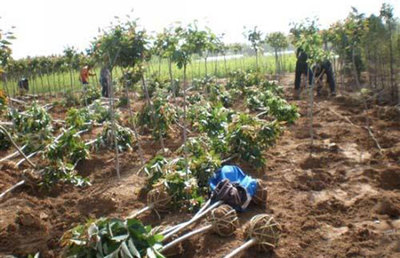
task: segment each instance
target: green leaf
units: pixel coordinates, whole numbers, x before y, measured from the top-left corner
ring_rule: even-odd
[[[133,239],[129,239],[128,242],[128,246],[130,251],[135,257],[140,258],[141,258],[140,252],[137,249],[132,240]]]
[[[133,257],[130,252],[125,242],[123,242],[121,246],[121,249],[122,251],[127,257],[132,258],[133,258]]]

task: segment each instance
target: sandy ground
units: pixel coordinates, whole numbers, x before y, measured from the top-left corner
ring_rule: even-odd
[[[247,173],[264,181],[268,187],[268,205],[267,209],[251,206],[247,212],[239,214],[241,227],[233,237],[223,238],[211,233],[191,238],[183,243],[183,253],[174,257],[221,257],[243,242],[243,229],[250,218],[256,214],[265,212],[273,214],[284,230],[278,248],[269,253],[260,253],[254,248],[244,253],[239,257],[400,257],[400,115],[389,108],[376,106],[369,103],[368,111],[352,95],[343,93],[334,99],[326,97],[317,98],[314,109],[314,145],[310,145],[307,95],[296,101],[291,98],[291,77],[282,79],[288,100],[299,106],[301,117],[294,125],[290,125],[275,146],[266,153],[267,165],[261,172],[244,168]],[[121,181],[116,178],[114,169],[113,152],[98,154],[93,154],[91,159],[80,164],[78,169],[81,174],[89,177],[93,183],[93,187],[78,189],[67,185],[58,187],[50,193],[41,193],[27,186],[14,191],[0,202],[0,255],[14,254],[22,256],[40,251],[43,257],[59,257],[61,249],[59,240],[63,233],[78,223],[84,222],[89,218],[108,216],[122,217],[145,205],[145,198],[140,195],[140,189],[145,183],[145,177],[136,173],[141,166],[137,152],[121,154]],[[13,167],[13,162],[0,164],[0,192],[20,180],[24,167],[18,170]],[[144,222],[155,226],[173,223],[189,218],[190,214],[173,212],[169,214],[163,214],[161,220],[154,214],[148,213],[140,217]],[[145,156],[149,160],[159,148],[159,144],[152,142],[149,137],[143,136]],[[174,151],[181,143],[181,138],[176,136],[166,140],[167,147]],[[365,126],[368,124],[381,147],[381,153]]]

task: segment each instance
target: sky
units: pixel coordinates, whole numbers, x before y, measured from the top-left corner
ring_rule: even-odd
[[[382,3],[386,2],[393,5],[395,16],[400,18],[400,0],[336,0],[332,1],[314,0],[273,0],[131,0],[11,0],[1,0],[0,7],[0,28],[8,30],[15,25],[14,34],[18,38],[12,42],[13,58],[57,54],[61,54],[65,47],[72,46],[82,51],[89,46],[90,41],[97,35],[99,28],[106,28],[117,16],[124,18],[128,13],[132,17],[139,18],[138,23],[150,32],[157,32],[175,22],[180,21],[184,24],[197,20],[202,24],[209,27],[217,34],[225,34],[224,41],[228,43],[237,42],[246,42],[243,35],[244,27],[251,28],[257,26],[262,32],[267,33],[276,31],[289,32],[290,22],[296,22],[308,17],[318,17],[322,27],[326,27],[338,20],[343,19],[347,16],[353,6],[368,15],[372,13],[378,14]]]

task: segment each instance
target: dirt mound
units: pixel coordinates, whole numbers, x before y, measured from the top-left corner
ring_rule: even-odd
[[[105,216],[113,212],[117,209],[117,202],[112,197],[106,196],[97,195],[95,196],[91,196],[88,198],[84,199],[80,199],[77,204],[79,211],[85,216],[94,217]]]
[[[310,171],[305,171],[305,173],[301,175],[297,176],[293,183],[295,188],[299,189],[303,191],[308,191],[312,190],[314,191],[318,191],[322,190],[326,188],[331,184],[333,180],[332,175],[328,173],[323,170],[319,169],[320,170]]]
[[[400,198],[398,197],[386,197],[386,195],[383,199],[379,200],[375,207],[375,212],[378,214],[387,215],[391,217],[392,218],[398,218],[400,215]]]

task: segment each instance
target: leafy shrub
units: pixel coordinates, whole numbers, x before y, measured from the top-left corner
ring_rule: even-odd
[[[248,90],[247,93],[248,96],[246,100],[247,105],[250,109],[254,111],[261,110],[265,110],[267,115],[270,115],[273,119],[277,119],[279,121],[285,121],[289,123],[293,123],[299,116],[297,110],[297,106],[289,104],[286,100],[282,98],[270,91],[259,92],[253,89],[254,90]]]
[[[84,99],[82,100],[82,104],[85,105],[93,103],[94,100],[101,98],[101,93],[99,87],[98,87],[94,85],[88,84],[90,85],[86,85],[86,91],[84,94]]]
[[[138,124],[151,131],[154,138],[158,139],[160,132],[163,137],[167,136],[168,130],[173,122],[177,120],[177,115],[176,108],[172,105],[166,101],[165,97],[161,96],[157,96],[153,101],[153,106],[155,114],[153,120],[153,111],[151,107],[147,102],[138,115]]]
[[[0,150],[6,150],[11,146],[11,142],[4,132],[1,129],[0,132]]]
[[[121,220],[117,219],[102,218],[95,221],[90,221],[84,225],[79,225],[68,231],[64,234],[61,241],[65,249],[67,257],[147,257],[160,258],[165,257],[159,252],[162,246],[163,235],[158,234],[153,234],[150,226],[144,226],[141,221],[134,219]]]
[[[261,167],[265,164],[265,160],[262,155],[264,150],[274,144],[280,132],[279,124],[275,122],[269,123],[263,120],[257,119],[247,114],[241,114],[235,117],[233,121],[229,126],[228,140],[230,153],[239,155],[239,158],[249,163],[253,166],[257,168]]]
[[[78,161],[87,159],[89,157],[89,153],[88,148],[77,133],[78,132],[74,129],[70,130],[64,130],[61,136],[46,147],[44,155],[49,161],[54,163],[59,162],[69,163],[76,164]]]
[[[36,133],[44,130],[49,132],[51,129],[51,123],[52,119],[45,108],[40,106],[35,102],[24,112],[19,112],[16,110],[11,111],[9,114],[15,125],[15,129],[20,133]]]
[[[232,72],[227,76],[229,76],[227,86],[228,89],[235,88],[244,91],[246,87],[255,86],[253,85],[258,85],[263,81],[263,77],[261,73],[254,72],[250,71],[246,72],[241,70],[237,70]]]
[[[196,179],[190,171],[185,171],[185,162],[183,158],[179,157],[175,159],[169,160],[161,156],[157,156],[145,167],[146,171],[149,175],[148,184],[148,189],[161,184],[166,186],[169,194],[172,196],[173,205],[177,208],[187,207],[188,209],[192,209],[201,205],[204,200],[200,193],[197,181]]]
[[[39,185],[43,185],[44,186],[49,187],[59,182],[64,182],[72,184],[79,187],[90,185],[89,180],[78,175],[72,164],[59,161],[55,162],[45,167],[41,175],[41,181]]]
[[[133,142],[134,144],[134,135],[133,131],[129,128],[128,127],[124,127],[116,123],[115,126],[115,135],[117,143],[118,149],[121,152],[128,150],[132,150]],[[111,123],[107,122],[104,126],[101,135],[98,136],[96,144],[99,149],[101,147],[104,148],[114,149],[115,145],[113,132]]]
[[[87,124],[88,123],[92,121],[92,116],[87,108],[77,109],[75,108],[71,108],[67,111],[66,115],[66,119],[65,117],[67,127],[72,127],[80,130],[84,129],[88,127]]]
[[[225,134],[228,123],[230,122],[234,111],[225,108],[221,105],[212,106],[208,103],[204,105],[194,105],[190,108],[188,116],[192,123],[193,127],[197,128],[201,132],[205,132],[210,137],[217,137],[221,135],[221,134]]]
[[[79,99],[78,98],[74,93],[73,91],[69,90],[68,89],[65,93],[65,99],[64,104],[66,107],[70,107],[79,105],[80,103]]]
[[[7,98],[4,92],[2,91],[4,90],[0,90],[0,113],[1,115],[3,111],[7,109]]]
[[[26,152],[34,151],[45,145],[51,138],[52,127],[51,123],[52,119],[46,110],[46,109],[40,106],[34,101],[33,105],[23,112],[20,112],[16,110],[11,110],[9,113],[9,117],[14,123],[14,134],[16,137],[16,143],[23,145],[27,144]]]

